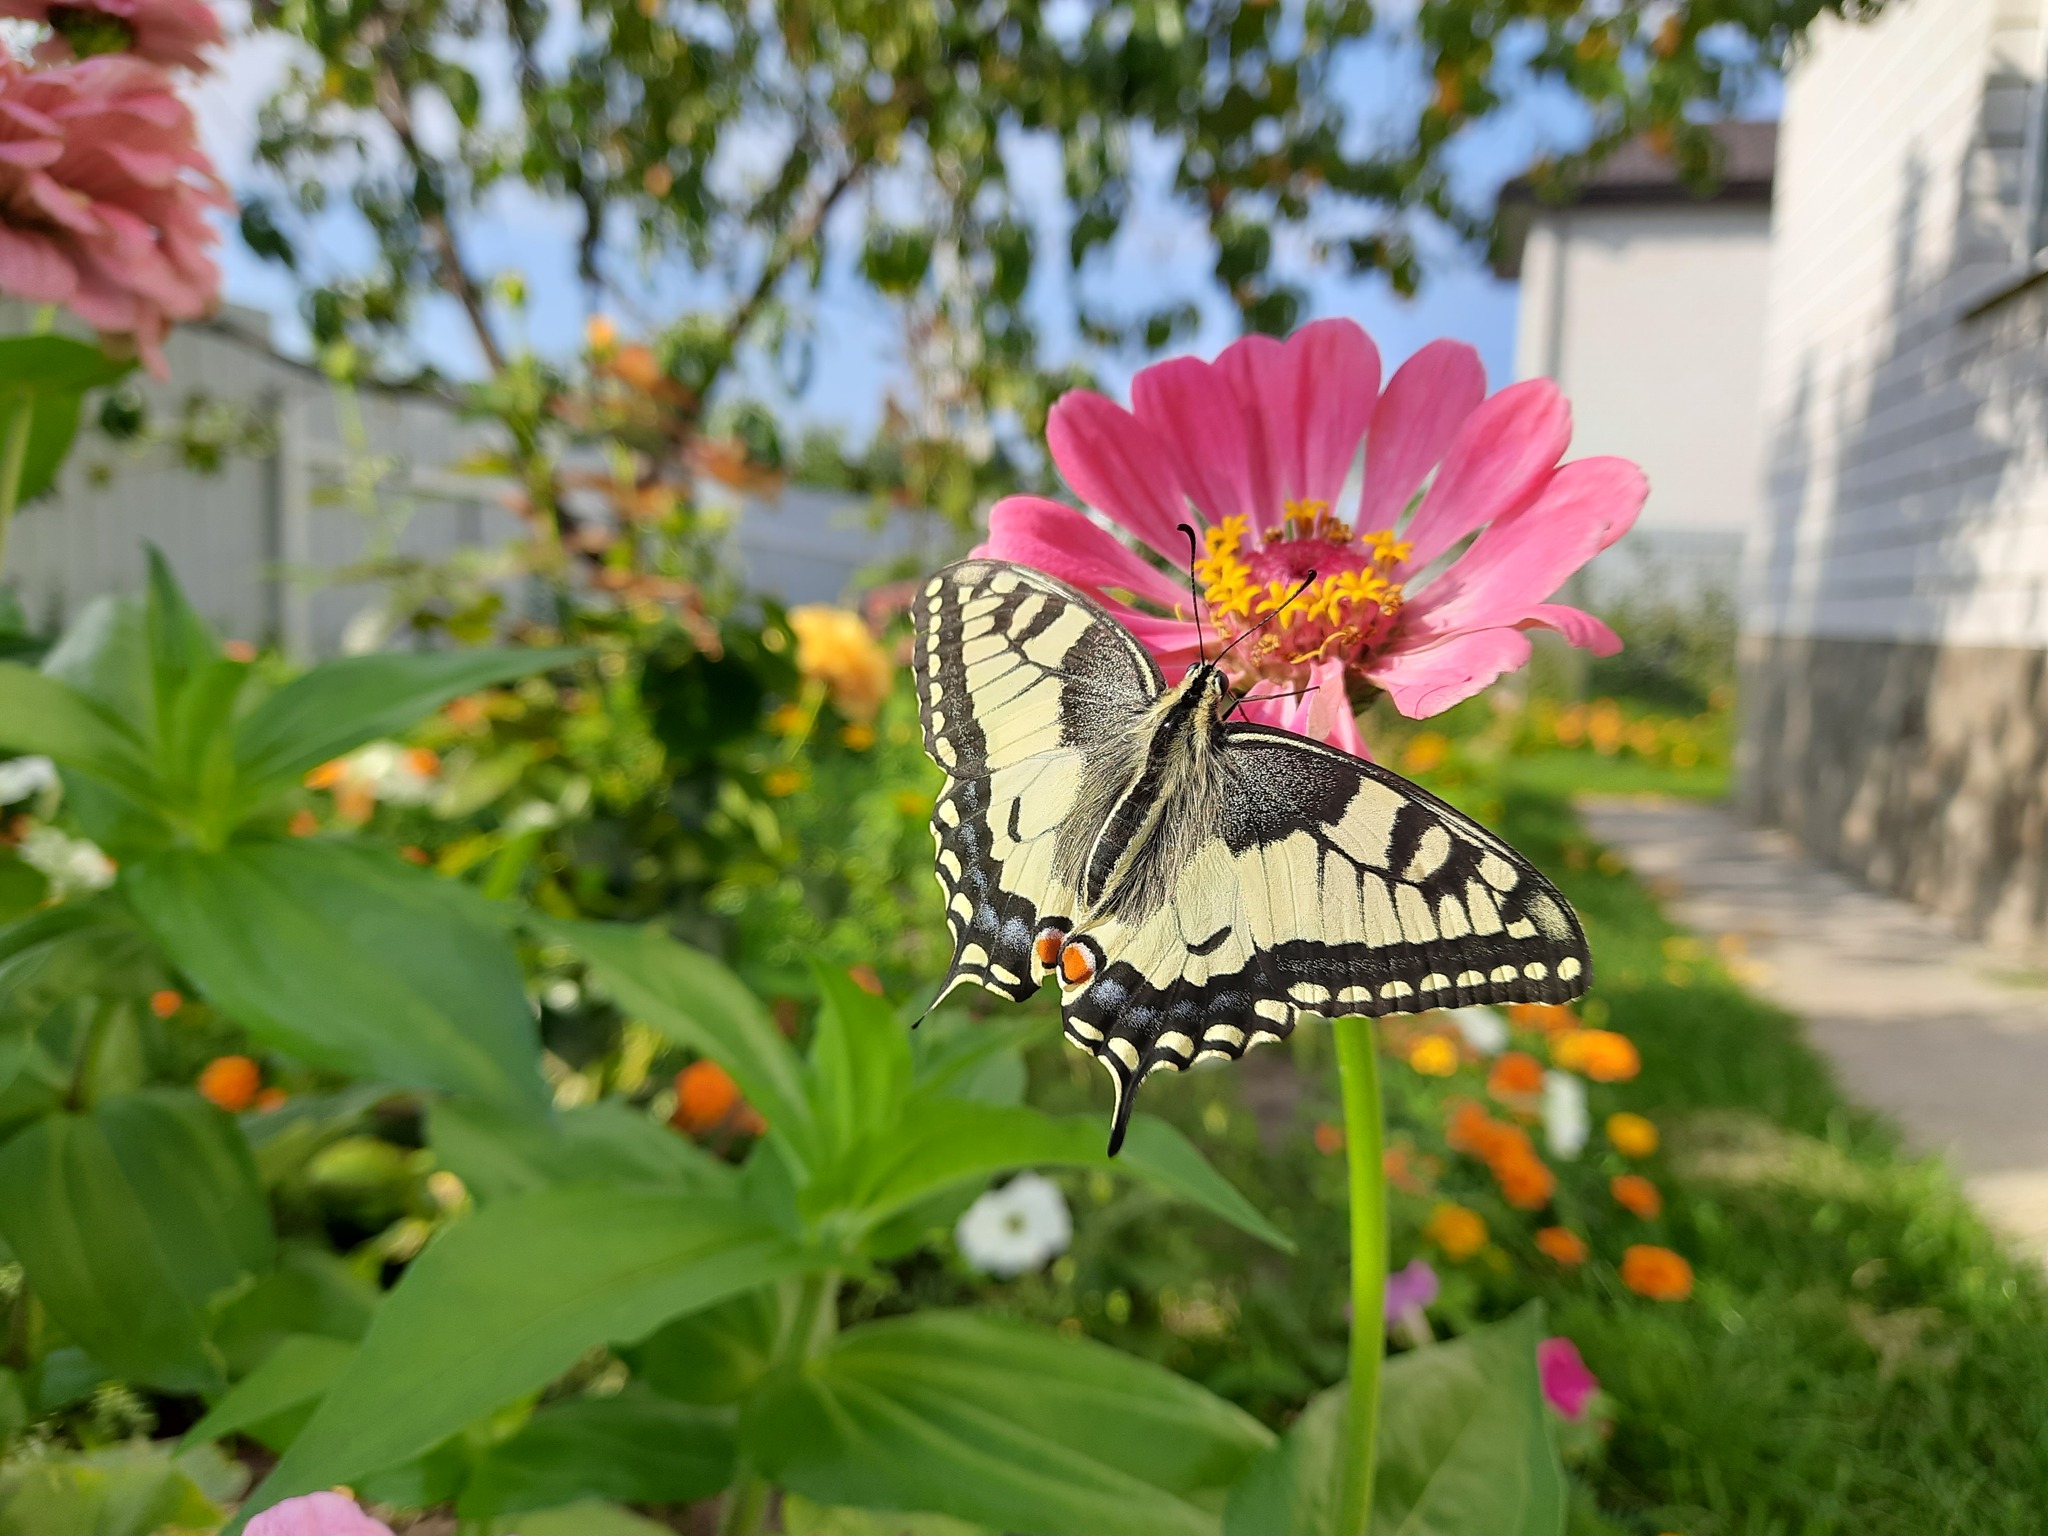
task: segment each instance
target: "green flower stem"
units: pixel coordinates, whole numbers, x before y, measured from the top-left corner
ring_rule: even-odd
[[[1349,1188],[1352,1261],[1350,1373],[1341,1473],[1340,1536],[1366,1536],[1372,1508],[1381,1366],[1384,1352],[1384,1302],[1388,1253],[1381,1097],[1374,1021],[1365,1017],[1342,1017],[1332,1021],[1341,1084]]]
[[[0,571],[4,571],[8,532],[18,505],[24,475],[33,419],[35,400],[33,394],[24,394],[20,398],[9,424],[4,444],[0,444]]]
[[[775,1354],[784,1363],[814,1358],[837,1334],[836,1304],[840,1275],[834,1270],[804,1280],[789,1314]],[[720,1536],[756,1536],[766,1515],[772,1490],[769,1482],[752,1469],[743,1467],[720,1528]]]

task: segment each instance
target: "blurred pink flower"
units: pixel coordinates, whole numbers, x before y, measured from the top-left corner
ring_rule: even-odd
[[[0,17],[40,22],[52,27],[52,36],[36,49],[37,59],[52,61],[123,51],[154,63],[205,72],[211,66],[203,51],[223,42],[222,28],[214,12],[203,0],[0,0]]]
[[[246,1526],[246,1536],[394,1536],[389,1527],[365,1514],[350,1498],[335,1492],[320,1492],[284,1500],[254,1516]]]
[[[1312,570],[1317,580],[1225,665],[1235,685],[1277,691],[1315,687],[1305,698],[1246,704],[1243,714],[1364,753],[1353,710],[1383,690],[1403,714],[1419,718],[1447,709],[1528,660],[1530,628],[1550,628],[1603,656],[1620,648],[1613,631],[1588,613],[1548,601],[1574,572],[1629,529],[1647,492],[1640,470],[1617,457],[1558,463],[1570,439],[1569,407],[1550,380],[1520,382],[1487,398],[1483,368],[1470,346],[1439,340],[1413,355],[1381,390],[1380,356],[1366,332],[1349,320],[1320,320],[1283,341],[1246,336],[1209,363],[1182,357],[1142,370],[1134,380],[1129,411],[1086,390],[1067,393],[1054,408],[1047,432],[1052,458],[1078,496],[1167,563],[1163,571],[1072,508],[1039,497],[1007,497],[994,508],[984,553],[1041,568],[1107,601],[1177,680],[1198,655],[1177,524],[1194,522],[1205,543],[1198,569],[1210,654],[1275,609]],[[1336,507],[1363,444],[1363,490],[1347,522]]]
[[[204,316],[216,302],[220,276],[209,251],[219,238],[205,210],[233,205],[197,140],[193,118],[161,70],[128,56],[104,56],[65,66],[31,70],[0,53],[0,292],[36,303],[63,303],[103,333],[131,336],[153,372],[165,372],[160,345],[172,322]]]
[[[1567,1337],[1552,1337],[1542,1341],[1537,1347],[1537,1359],[1543,1394],[1551,1406],[1566,1419],[1577,1421],[1583,1415],[1587,1402],[1599,1389],[1598,1380],[1586,1365],[1575,1343]]]
[[[1436,1301],[1440,1288],[1439,1277],[1427,1261],[1418,1257],[1400,1270],[1389,1274],[1386,1282],[1384,1306],[1387,1321],[1392,1324],[1411,1309],[1425,1309]]]

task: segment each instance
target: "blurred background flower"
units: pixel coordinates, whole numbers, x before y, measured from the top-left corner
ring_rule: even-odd
[[[957,1222],[954,1239],[963,1258],[975,1268],[1001,1279],[1041,1269],[1068,1248],[1073,1235],[1071,1214],[1058,1184],[1040,1174],[1023,1173],[978,1197]]]

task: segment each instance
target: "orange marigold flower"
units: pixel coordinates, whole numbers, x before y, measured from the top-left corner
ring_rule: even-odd
[[[1448,1077],[1456,1072],[1459,1060],[1456,1046],[1445,1035],[1431,1034],[1423,1037],[1412,1046],[1408,1054],[1409,1065],[1418,1073],[1429,1076]]]
[[[1547,1205],[1556,1188],[1555,1173],[1530,1149],[1497,1159],[1491,1167],[1505,1200],[1518,1209],[1535,1211]]]
[[[1518,1003],[1507,1006],[1510,1021],[1515,1027],[1552,1033],[1559,1030],[1579,1027],[1578,1017],[1571,1007],[1560,1004]]]
[[[252,1105],[259,1113],[271,1113],[288,1103],[289,1096],[284,1090],[274,1087],[266,1087],[257,1094]]]
[[[180,1011],[185,1001],[181,993],[171,989],[162,989],[152,993],[149,999],[149,1006],[153,1015],[160,1019],[168,1020]]]
[[[1617,1203],[1644,1220],[1655,1219],[1662,1212],[1662,1197],[1656,1186],[1649,1180],[1637,1174],[1620,1174],[1610,1180],[1610,1192]]]
[[[249,1107],[256,1098],[261,1086],[261,1074],[257,1063],[246,1055],[228,1055],[213,1059],[202,1071],[196,1085],[198,1092],[223,1110],[237,1113]]]
[[[700,1059],[679,1071],[674,1082],[678,1101],[671,1122],[690,1134],[702,1134],[718,1127],[740,1102],[739,1090],[731,1076],[718,1064],[708,1059]]]
[[[860,989],[872,996],[881,997],[884,993],[884,985],[873,967],[864,963],[858,963],[848,968],[848,976]]]
[[[803,775],[793,768],[778,768],[766,775],[763,781],[763,789],[770,797],[783,798],[795,793],[803,784]]]
[[[1423,1236],[1437,1246],[1452,1261],[1461,1262],[1477,1254],[1488,1242],[1488,1231],[1485,1221],[1477,1212],[1457,1204],[1446,1202],[1436,1205],[1423,1230]]]
[[[1649,1157],[1656,1152],[1661,1141],[1656,1125],[1645,1116],[1629,1112],[1618,1112],[1608,1118],[1605,1128],[1608,1141],[1624,1156],[1637,1159]]]
[[[1552,1040],[1552,1058],[1559,1067],[1579,1072],[1596,1082],[1611,1083],[1631,1080],[1641,1071],[1640,1055],[1634,1043],[1625,1036],[1610,1030],[1576,1028],[1560,1032]]]
[[[824,683],[838,712],[854,721],[871,722],[891,689],[894,665],[860,614],[847,609],[815,604],[791,609],[787,620],[798,641],[796,665],[805,678]]]
[[[487,709],[484,699],[478,695],[463,695],[449,702],[442,711],[450,724],[465,730],[484,724],[487,718]]]
[[[1638,1244],[1630,1246],[1624,1253],[1621,1268],[1621,1279],[1630,1290],[1648,1299],[1664,1301],[1683,1301],[1692,1294],[1694,1279],[1693,1267],[1680,1255],[1665,1247]]]
[[[735,1127],[741,1134],[751,1137],[759,1137],[766,1134],[769,1125],[763,1116],[749,1104],[741,1102],[735,1117]]]
[[[859,721],[853,721],[844,726],[840,733],[840,741],[850,750],[864,752],[874,747],[878,739],[877,732],[871,724]]]
[[[1345,1135],[1342,1126],[1324,1121],[1316,1124],[1313,1131],[1313,1141],[1316,1148],[1322,1155],[1334,1157],[1342,1153],[1345,1147]],[[1383,1155],[1383,1165],[1392,1181],[1394,1171],[1389,1160],[1395,1158],[1398,1149],[1391,1149]]]
[[[1588,1246],[1577,1234],[1561,1226],[1540,1228],[1535,1235],[1536,1245],[1542,1253],[1561,1266],[1574,1267],[1584,1263],[1588,1256]]]
[[[420,866],[428,866],[431,862],[431,857],[424,849],[416,845],[403,845],[398,850],[400,857],[410,863]]]
[[[313,836],[319,831],[319,821],[311,810],[302,808],[293,814],[288,823],[287,828],[289,835],[301,838]]]
[[[1530,1096],[1541,1092],[1544,1072],[1541,1062],[1526,1052],[1511,1050],[1502,1053],[1494,1062],[1487,1078],[1487,1092],[1498,1100]]]
[[[223,655],[228,659],[235,662],[245,664],[254,662],[258,654],[255,646],[250,641],[239,639],[231,639],[224,642],[221,647]]]

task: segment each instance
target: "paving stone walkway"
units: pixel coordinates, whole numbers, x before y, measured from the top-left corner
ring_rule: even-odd
[[[1805,1019],[1812,1042],[1830,1057],[1850,1094],[1894,1116],[1916,1148],[1946,1154],[1986,1218],[2048,1263],[2048,980],[1957,936],[1943,921],[1904,901],[1876,894],[1805,860],[1789,838],[1742,825],[1724,808],[1677,801],[1600,797],[1580,802],[1590,833],[1622,856],[1663,899],[1674,921],[1713,941],[1737,934],[1749,985]]]

